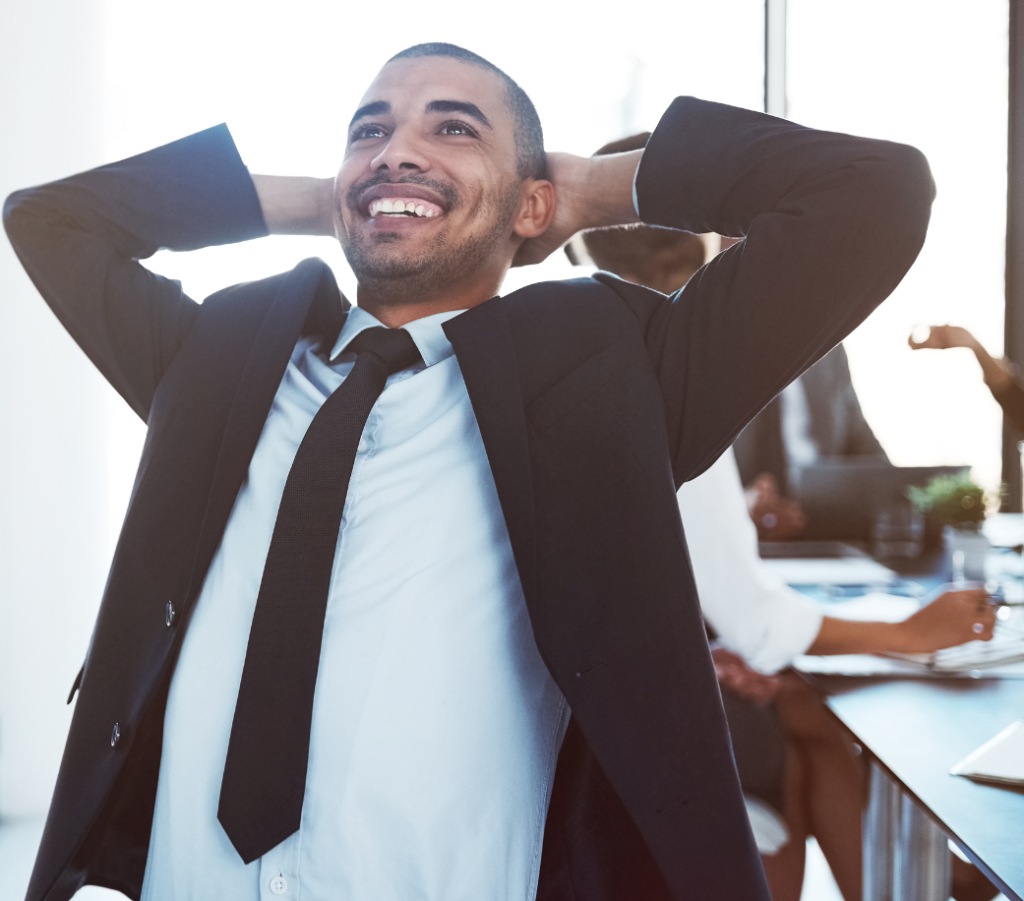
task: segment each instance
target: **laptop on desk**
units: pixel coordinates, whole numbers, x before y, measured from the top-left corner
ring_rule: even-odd
[[[911,486],[924,487],[936,476],[958,474],[968,467],[951,465],[940,466],[897,467],[875,459],[860,459],[853,457],[822,460],[801,468],[792,486],[793,495],[801,504],[808,520],[802,538],[819,540],[870,540],[873,524],[879,511],[909,504],[908,490]]]

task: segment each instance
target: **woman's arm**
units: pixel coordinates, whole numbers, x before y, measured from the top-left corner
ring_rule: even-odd
[[[912,349],[947,349],[955,347],[965,347],[973,351],[982,370],[985,382],[994,393],[1001,391],[1014,379],[1011,372],[1002,362],[992,357],[984,347],[967,329],[958,326],[942,325],[929,327],[928,336],[919,341],[912,334],[907,341]]]
[[[972,350],[982,369],[984,380],[1007,417],[1020,429],[1024,430],[1024,389],[1006,362],[993,358],[979,341],[966,328],[944,325],[930,327],[926,337],[917,342],[912,334],[908,341],[911,349],[947,349],[953,347],[965,347]]]
[[[983,589],[947,591],[903,622],[895,623],[851,621],[825,616],[819,631],[806,653],[817,655],[865,653],[927,653],[973,640],[991,640],[995,621],[995,612]]]

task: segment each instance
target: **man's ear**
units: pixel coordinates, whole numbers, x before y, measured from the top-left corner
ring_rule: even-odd
[[[549,181],[538,179],[529,179],[524,183],[519,212],[513,228],[514,234],[525,240],[539,236],[548,228],[554,216],[556,204],[554,185]]]

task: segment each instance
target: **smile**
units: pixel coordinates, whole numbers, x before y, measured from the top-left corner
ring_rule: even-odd
[[[437,205],[425,200],[413,198],[378,198],[371,201],[368,206],[368,214],[372,219],[378,216],[391,217],[407,217],[430,218],[441,215],[444,211]]]

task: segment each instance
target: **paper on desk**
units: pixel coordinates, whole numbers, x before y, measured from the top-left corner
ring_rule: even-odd
[[[949,772],[976,781],[1003,785],[1024,786],[1024,720],[1018,720],[969,755],[953,767]]]
[[[882,592],[870,592],[859,597],[829,602],[822,607],[829,617],[867,622],[901,622],[917,611],[921,605],[916,599],[905,596],[893,595]]]
[[[918,663],[865,654],[861,655],[837,655],[821,656],[803,655],[794,659],[792,666],[798,671],[813,675],[876,678],[901,678],[955,679],[974,678],[1024,679],[1024,662],[995,665],[981,668],[977,667],[961,670],[938,670]]]
[[[791,585],[887,585],[897,581],[896,573],[867,557],[844,557],[840,558],[791,558],[763,559],[762,564],[780,579]]]

